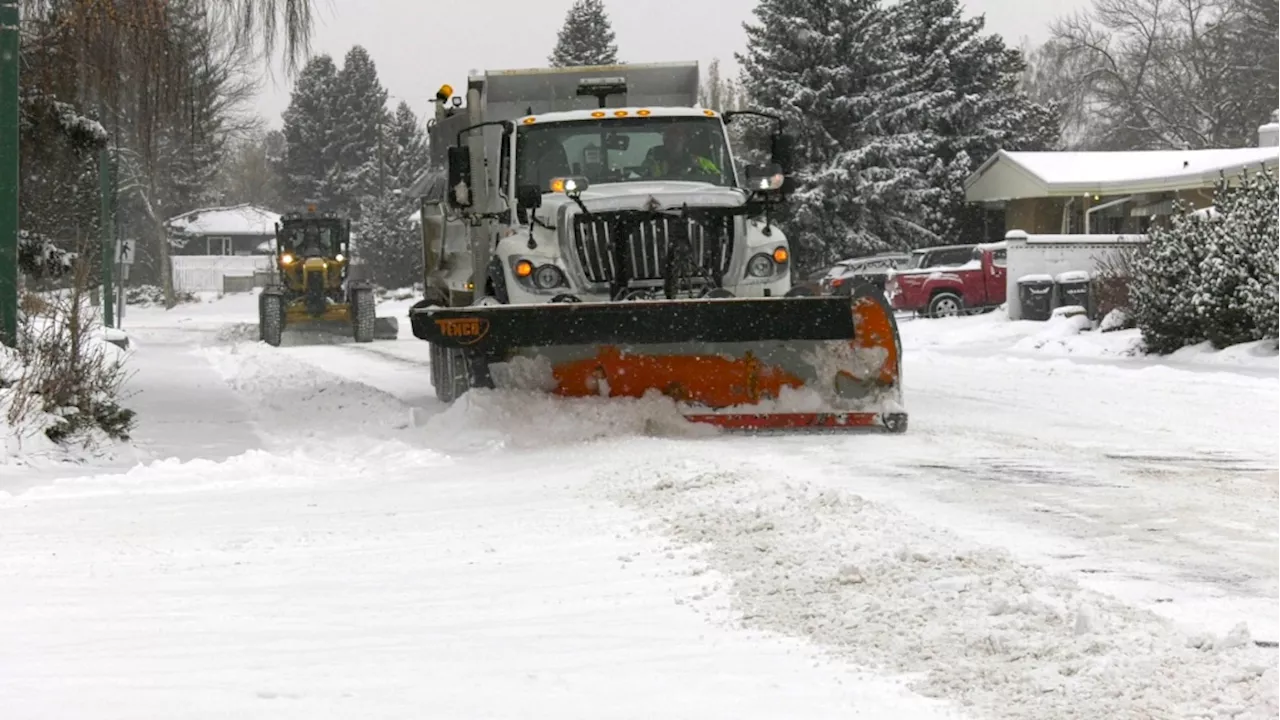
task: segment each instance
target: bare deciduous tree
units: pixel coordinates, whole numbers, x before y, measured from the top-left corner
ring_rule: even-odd
[[[1265,122],[1276,106],[1276,29],[1274,20],[1276,0],[1095,0],[1092,10],[1061,19],[1054,24],[1044,58],[1059,75],[1059,101],[1076,108],[1087,124],[1083,144],[1100,149],[1184,149],[1243,146],[1254,143],[1257,126]]]

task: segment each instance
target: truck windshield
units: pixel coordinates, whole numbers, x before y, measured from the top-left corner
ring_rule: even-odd
[[[734,186],[733,168],[720,122],[714,118],[666,117],[635,117],[525,125],[517,129],[517,186],[536,185],[546,193],[553,178],[572,175],[585,176],[592,184],[652,180],[670,180],[708,183],[720,186]]]

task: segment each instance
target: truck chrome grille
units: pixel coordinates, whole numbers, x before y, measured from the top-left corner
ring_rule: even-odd
[[[731,256],[730,220],[726,218],[700,222],[691,219],[665,218],[637,222],[617,219],[600,213],[589,218],[577,214],[573,221],[573,241],[577,257],[589,281],[596,283],[611,283],[619,278],[619,262],[624,263],[628,271],[626,275],[628,280],[651,281],[664,279],[663,272],[670,240],[681,236],[676,233],[687,233],[695,260],[703,271],[717,278],[726,273]],[[615,245],[618,238],[622,239],[623,247]]]

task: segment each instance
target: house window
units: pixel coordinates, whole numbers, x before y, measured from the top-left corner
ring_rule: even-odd
[[[232,255],[234,249],[231,237],[206,237],[207,243],[207,254],[211,256]]]

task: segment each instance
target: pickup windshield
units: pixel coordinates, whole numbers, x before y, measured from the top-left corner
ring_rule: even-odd
[[[634,117],[524,125],[519,127],[516,146],[517,186],[536,185],[546,193],[553,178],[572,175],[585,176],[592,184],[652,180],[672,180],[708,183],[720,186],[734,186],[734,177],[721,123],[713,118],[669,117]]]

